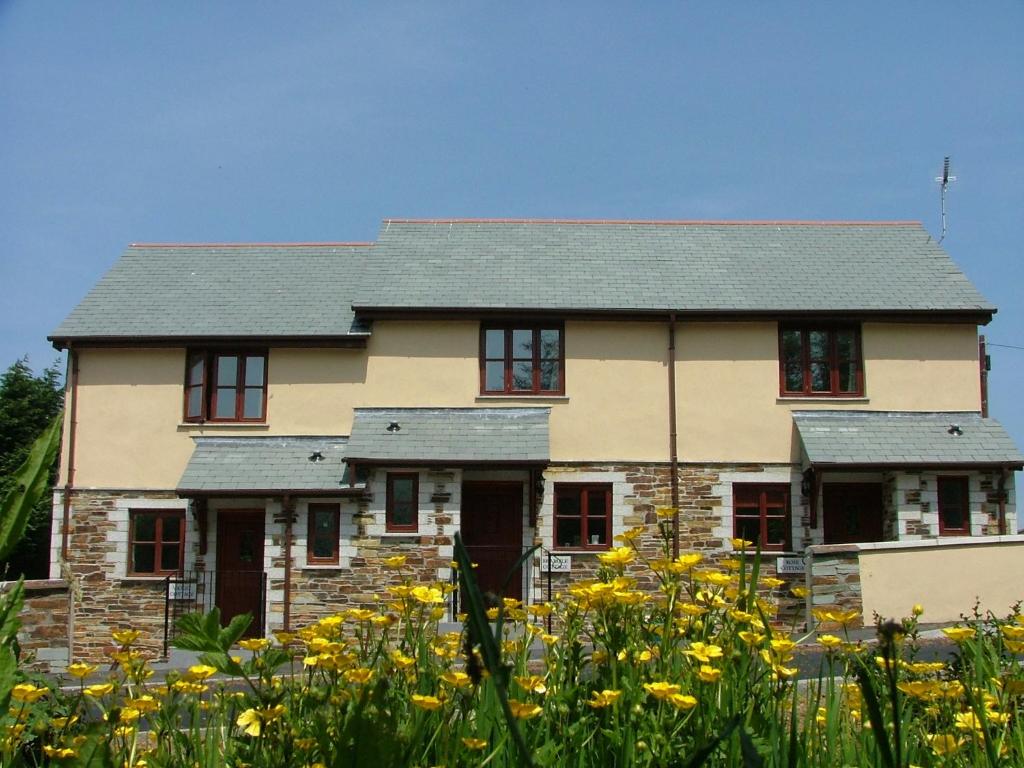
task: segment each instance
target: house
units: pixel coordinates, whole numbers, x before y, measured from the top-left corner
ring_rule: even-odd
[[[111,627],[133,625],[158,640],[177,611],[216,604],[228,615],[252,610],[259,631],[300,625],[345,606],[377,602],[383,587],[401,577],[384,560],[405,553],[407,573],[426,581],[450,581],[454,534],[461,531],[485,589],[500,593],[508,568],[535,542],[542,548],[508,584],[505,593],[534,602],[596,570],[596,555],[631,527],[667,528],[677,549],[725,555],[735,537],[758,541],[772,570],[818,546],[876,542],[955,541],[1017,531],[1013,477],[1024,457],[987,410],[985,357],[978,331],[996,312],[918,222],[698,222],[385,219],[375,243],[132,245],[49,338],[69,355],[67,417],[53,524],[52,577],[71,579],[73,657],[100,654]],[[659,506],[677,513],[659,521]]]

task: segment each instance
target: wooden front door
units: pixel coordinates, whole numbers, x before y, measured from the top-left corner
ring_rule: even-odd
[[[522,568],[509,577],[512,568],[523,552],[523,487],[521,482],[465,482],[462,487],[461,534],[471,559],[477,565],[474,574],[489,604],[496,604],[501,597],[522,598]],[[507,590],[501,594],[506,578],[509,578]]]
[[[824,483],[823,491],[824,543],[831,544],[874,542],[883,540],[883,498],[882,483]]]
[[[216,582],[215,597],[217,606],[220,610],[222,623],[227,624],[232,617],[249,612],[254,618],[245,636],[261,636],[263,631],[265,511],[261,509],[249,510],[223,510],[218,512]]]

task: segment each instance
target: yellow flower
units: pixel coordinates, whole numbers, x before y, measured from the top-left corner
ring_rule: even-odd
[[[754,619],[754,615],[748,612],[735,608],[729,610],[729,616],[739,623],[748,623]]]
[[[1012,640],[1024,640],[1024,626],[1007,624],[1000,627],[1001,632],[1005,638]]]
[[[698,674],[699,679],[703,682],[710,683],[718,682],[722,674],[720,669],[717,669],[709,665],[701,665]]]
[[[76,715],[71,717],[57,717],[51,718],[50,723],[51,727],[56,730],[62,730],[68,726],[77,723],[79,719]]]
[[[84,692],[87,695],[93,697],[100,697],[108,695],[113,692],[115,686],[111,683],[104,683],[102,684],[96,684],[85,687]]]
[[[643,534],[645,529],[641,526],[638,526],[619,534],[614,537],[614,541],[633,542]]]
[[[441,590],[435,587],[417,586],[412,589],[411,596],[417,601],[424,604],[440,604],[444,602],[443,594]]]
[[[925,611],[924,607],[920,604],[913,604],[911,612],[914,617],[918,617],[922,615]]]
[[[128,646],[135,642],[140,637],[141,633],[139,630],[121,630],[112,632],[112,636],[113,640],[122,646]]]
[[[736,550],[745,550],[754,546],[754,542],[740,538],[732,538],[731,541],[732,547]]]
[[[544,678],[537,675],[532,675],[528,676],[516,676],[514,679],[517,684],[527,692],[541,694],[545,694],[547,690]]]
[[[618,690],[613,690],[605,689],[600,692],[592,692],[592,696],[591,700],[587,702],[588,706],[596,709],[611,706],[621,697],[622,692]]]
[[[1004,647],[1010,652],[1014,654],[1024,654],[1024,641],[1004,640]]]
[[[782,678],[786,679],[791,678],[798,674],[799,670],[798,668],[787,667],[777,664],[772,666],[773,673],[776,678]]]
[[[957,752],[964,741],[951,734],[931,734],[927,736],[930,747],[935,754],[941,756]]]
[[[509,706],[513,716],[519,719],[530,719],[540,714],[543,711],[541,706],[528,702],[524,702],[513,699],[509,699]]]
[[[294,632],[288,632],[281,630],[273,632],[275,638],[280,645],[286,646],[293,642],[298,638],[298,634]]]
[[[98,666],[88,664],[81,662],[76,662],[69,665],[66,672],[73,677],[80,679],[87,677],[97,670]]]
[[[376,614],[374,611],[368,609],[352,608],[345,612],[346,617],[351,620],[357,622],[366,622],[371,620]]]
[[[146,713],[155,711],[160,708],[160,704],[152,695],[144,694],[136,698],[130,699],[125,703],[142,713]]]
[[[703,555],[699,553],[680,554],[675,562],[687,570],[690,570],[700,563],[703,559]]]
[[[982,731],[981,721],[973,711],[956,713],[954,725],[958,730],[965,731]]]
[[[384,559],[383,563],[385,567],[392,568],[399,568],[405,565],[407,556],[403,555],[396,555]]]
[[[974,628],[970,627],[952,627],[942,629],[943,633],[952,640],[958,643],[966,641],[966,640],[974,637],[976,633]]]
[[[460,671],[446,671],[439,676],[440,680],[451,687],[460,689],[471,686],[472,682],[468,674]]]
[[[784,580],[772,577],[762,577],[760,580],[760,585],[769,588],[776,588],[782,586],[786,583]]]
[[[674,507],[665,506],[663,507],[657,507],[655,511],[658,518],[663,520],[675,518],[676,510]]]
[[[372,678],[374,674],[372,669],[360,667],[346,671],[344,674],[344,679],[348,682],[362,685],[368,683]]]
[[[174,682],[171,687],[175,691],[186,694],[201,694],[209,689],[208,685],[183,679]]]
[[[239,646],[244,649],[254,652],[259,652],[267,649],[270,645],[270,640],[265,638],[253,638],[239,641]]]
[[[75,749],[68,747],[57,747],[50,745],[43,745],[43,751],[46,756],[53,759],[62,760],[77,757],[78,753]]]
[[[707,663],[716,658],[720,658],[724,655],[721,647],[716,645],[703,643],[698,641],[691,643],[690,649],[683,653],[694,658],[701,662]]]
[[[897,683],[897,688],[907,695],[916,698],[926,700],[934,697],[938,692],[938,683],[935,681],[902,681]]]
[[[795,586],[790,589],[791,594],[795,597],[801,599],[806,598],[809,593],[807,588],[800,586]]]
[[[37,701],[48,693],[48,689],[44,687],[41,688],[29,683],[21,683],[14,686],[11,691],[11,698],[16,701],[27,703],[33,703]]]
[[[403,669],[410,667],[415,663],[415,659],[405,655],[399,650],[396,649],[391,652],[391,658],[396,667]]]
[[[623,547],[618,547],[607,552],[599,554],[598,558],[603,564],[620,568],[634,560],[635,556],[635,552],[631,548]]]
[[[469,737],[463,737],[461,740],[464,745],[469,749],[474,750],[484,750],[487,746],[487,740]]]
[[[409,697],[413,705],[426,711],[433,711],[438,709],[442,706],[443,702],[440,698],[429,695],[423,695],[413,694]]]
[[[686,694],[677,693],[671,695],[668,700],[673,706],[682,711],[691,709],[697,705],[698,701],[694,696]]]
[[[747,630],[737,632],[739,638],[745,643],[751,646],[758,646],[764,639],[766,635]]]
[[[188,678],[193,681],[202,681],[216,674],[217,670],[212,666],[200,664],[189,667],[187,675]]]
[[[285,712],[285,707],[279,704],[273,707],[262,709],[255,709],[251,708],[246,710],[237,717],[236,724],[247,734],[251,736],[260,736],[263,725],[269,723],[278,718]]]
[[[681,689],[679,685],[661,681],[657,682],[647,683],[643,687],[653,696],[658,700],[663,701],[674,695],[679,693]]]
[[[820,634],[818,637],[818,642],[825,648],[830,650],[836,648],[842,644],[842,639],[832,634]]]

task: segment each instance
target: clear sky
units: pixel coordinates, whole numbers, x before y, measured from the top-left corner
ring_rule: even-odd
[[[536,217],[695,219],[916,219],[940,233],[938,175],[945,154],[954,162],[946,249],[1000,311],[984,332],[992,343],[1024,347],[1020,239],[1024,200],[1024,2],[479,3],[191,2],[0,0],[0,366],[27,354],[36,369],[56,359],[45,338],[131,242],[373,240],[382,217]],[[992,411],[1024,447],[1024,349],[993,346]]]

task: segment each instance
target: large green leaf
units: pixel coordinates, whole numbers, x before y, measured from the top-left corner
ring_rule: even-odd
[[[54,464],[60,444],[62,419],[59,415],[34,443],[27,458],[15,473],[13,485],[0,502],[0,560],[7,558],[24,533],[32,510],[45,492],[48,485],[50,471]]]

